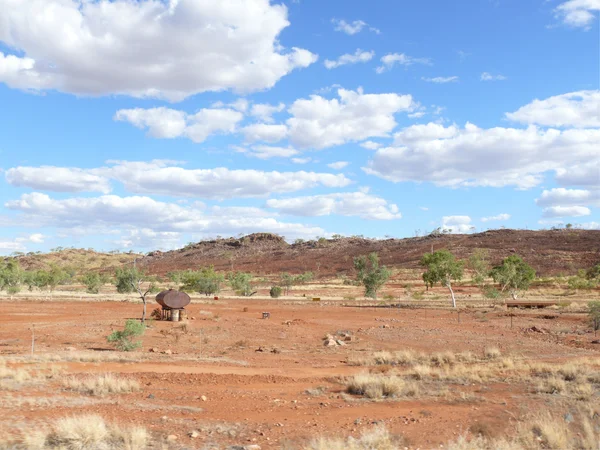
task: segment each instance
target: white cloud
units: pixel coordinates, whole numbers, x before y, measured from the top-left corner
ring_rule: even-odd
[[[286,137],[288,133],[288,129],[286,125],[282,124],[273,124],[257,123],[259,124],[254,124],[244,127],[240,130],[244,135],[246,142],[251,142],[262,141],[270,143],[278,142]]]
[[[302,171],[294,172],[270,172],[255,170],[231,170],[226,168],[204,169],[187,169],[172,165],[172,162],[155,160],[150,162],[137,162],[117,161],[106,167],[89,169],[90,173],[123,183],[126,190],[133,193],[156,194],[180,197],[184,196],[203,198],[265,197],[272,193],[287,193],[320,186],[329,187],[344,187],[352,182],[342,174],[319,173]],[[94,178],[88,184],[80,183],[73,188],[69,171],[78,176],[83,169],[61,168],[50,167],[43,170],[33,167],[18,167],[25,176],[21,178],[32,182],[20,185],[32,187],[44,186],[46,190],[61,192],[77,192],[81,191],[106,192],[104,184],[99,185]],[[258,146],[252,151],[266,153],[277,151]],[[57,180],[55,174],[57,169],[65,176]]]
[[[448,83],[452,82],[456,82],[460,79],[459,78],[458,76],[451,76],[447,77],[436,77],[430,78],[424,77],[420,78],[424,81],[440,84]]]
[[[273,120],[272,115],[282,111],[286,108],[284,103],[279,103],[278,105],[262,104],[253,104],[250,111],[250,115],[257,118],[263,122],[267,123],[271,123]]]
[[[360,143],[360,146],[366,149],[371,150],[377,150],[377,149],[382,147],[384,145],[382,144],[377,142],[371,141],[367,141]]]
[[[348,166],[349,164],[349,162],[345,161],[337,161],[339,162],[335,162],[328,164],[328,168],[329,167],[336,170],[340,170]]]
[[[432,65],[430,58],[417,58],[409,56],[403,53],[399,54],[395,53],[385,55],[381,59],[382,65],[376,68],[376,72],[379,74],[391,69],[397,64],[405,66],[409,66],[415,64],[419,64]]]
[[[557,6],[554,11],[556,16],[566,24],[570,26],[583,28],[587,30],[595,19],[596,15],[596,12],[600,11],[600,0],[568,0]]]
[[[315,148],[319,149],[374,137],[386,137],[397,125],[394,114],[404,111],[410,111],[415,107],[415,103],[410,95],[399,95],[394,93],[384,94],[364,94],[360,88],[356,91],[338,89],[339,99],[327,99],[317,95],[313,95],[308,99],[300,99],[295,101],[288,111],[293,115],[287,122],[292,143],[301,148]]]
[[[556,181],[563,185],[596,187],[600,189],[600,159],[598,160],[581,164],[577,164],[567,168],[560,168],[556,169]]]
[[[511,216],[510,214],[502,213],[495,216],[490,216],[481,218],[482,223],[483,222],[496,221],[502,221],[509,220]]]
[[[78,198],[56,199],[40,193],[23,194],[19,200],[10,201],[5,204],[6,208],[20,212],[24,220],[34,220],[40,226],[52,226],[67,230],[84,228],[90,224],[110,230],[117,226],[125,229],[130,233],[128,238],[135,244],[134,238],[138,239],[167,237],[174,240],[178,237],[176,233],[198,233],[204,235],[247,233],[260,231],[277,233],[289,236],[312,237],[325,234],[323,229],[296,223],[282,222],[273,217],[240,214],[240,210],[224,208],[207,209],[201,204],[196,203],[186,206],[162,202],[146,197],[137,196],[125,197],[110,195],[93,198]],[[131,234],[133,230],[146,230],[140,233]]]
[[[584,205],[600,207],[600,190],[586,190],[576,189],[554,188],[550,190],[544,190],[540,198],[536,199],[536,204],[543,207],[548,206],[579,206]]]
[[[367,52],[360,49],[357,49],[354,54],[346,54],[342,55],[336,60],[325,60],[324,64],[327,69],[331,69],[339,67],[343,65],[361,63],[365,63],[369,61],[374,57],[375,53],[374,51]]]
[[[427,114],[426,113],[425,111],[419,111],[412,113],[408,114],[408,117],[411,118],[417,119],[422,117]]]
[[[128,230],[117,240],[113,241],[120,249],[129,249],[138,248],[166,251],[175,249],[181,246],[181,238],[182,234],[178,232],[172,232],[166,231],[158,232],[148,228],[136,228]]]
[[[219,133],[232,133],[236,130],[236,126],[244,117],[242,113],[233,109],[202,109],[194,114],[188,114],[184,112],[162,107],[157,108],[145,109],[140,108],[119,110],[115,115],[114,119],[118,121],[126,121],[141,129],[147,129],[150,136],[157,138],[166,138],[187,137],[197,143],[202,143],[211,135]]]
[[[453,234],[461,234],[471,232],[474,230],[474,226],[471,223],[471,217],[464,215],[455,215],[453,216],[444,216],[442,219],[442,228],[448,230]]]
[[[306,67],[317,60],[317,56],[304,49],[294,47],[288,51],[279,44],[279,35],[289,24],[286,7],[266,0],[208,0],[204,1],[186,0],[151,1],[107,0],[90,1],[84,0],[0,0],[0,41],[23,56],[0,54],[0,80],[13,88],[28,90],[55,90],[80,95],[105,95],[120,94],[143,98],[148,97],[178,101],[200,92],[229,90],[248,92],[270,88],[281,78],[295,69]]]
[[[282,199],[268,199],[267,206],[276,210],[284,214],[303,216],[324,216],[334,214],[345,216],[357,216],[365,219],[384,220],[400,219],[401,215],[398,210],[397,205],[388,203],[385,199],[362,192],[355,192],[351,193],[340,193],[310,196]]]
[[[335,18],[330,21],[334,24],[335,31],[343,32],[349,35],[353,35],[358,33],[363,30],[364,27],[367,26],[367,23],[361,20],[356,20],[349,23],[342,19],[335,19]]]
[[[291,158],[291,161],[295,164],[306,164],[312,161],[312,158],[308,157],[304,157],[306,158]]]
[[[418,208],[423,211],[427,211],[430,209],[427,207],[422,207],[422,206]]]
[[[91,191],[105,193],[109,193],[111,189],[109,178],[95,174],[89,170],[77,168],[70,168],[47,166],[41,166],[39,167],[18,167],[7,170],[5,174],[6,181],[13,186],[24,187],[28,187],[40,190],[49,190],[59,192],[78,192]]]
[[[493,75],[487,72],[483,72],[480,77],[481,81],[499,81],[506,80],[506,77],[502,75],[498,74],[497,75]]]
[[[578,217],[590,215],[591,213],[590,209],[586,207],[580,206],[551,206],[543,209],[543,217],[547,218],[566,217]]]
[[[378,149],[364,171],[394,182],[409,181],[428,181],[440,186],[490,186],[494,187],[513,186],[523,189],[531,188],[541,183],[544,172],[571,166],[583,160],[598,158],[598,143],[600,139],[600,130],[585,130],[575,129],[562,131],[554,129],[542,130],[532,126],[526,129],[500,128],[483,129],[469,123],[463,128],[452,125],[447,127],[434,123],[423,125],[412,125],[395,134],[394,146]]]
[[[248,156],[264,160],[276,157],[284,158],[288,158],[298,154],[298,151],[290,147],[282,147],[262,145],[257,145],[247,148],[239,148],[239,151],[246,154]]]
[[[39,233],[34,233],[27,237],[26,240],[27,241],[34,243],[43,243],[45,238],[45,237],[43,234]]]
[[[18,252],[22,252],[26,250],[26,248],[21,242],[11,241],[4,241],[0,240],[0,252],[7,253]]]
[[[515,112],[506,114],[507,118],[513,121],[530,124],[535,124],[544,126],[561,127],[570,127],[585,128],[600,127],[600,90],[590,90],[569,93],[555,96],[542,100],[537,99],[530,103],[520,108]]]

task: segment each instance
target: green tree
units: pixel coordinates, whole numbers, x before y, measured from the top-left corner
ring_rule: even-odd
[[[385,266],[380,266],[379,257],[377,253],[373,252],[368,255],[364,255],[356,257],[353,260],[354,267],[357,273],[357,283],[363,285],[365,288],[365,296],[376,299],[377,297],[377,292],[387,281],[391,275],[391,271]]]
[[[596,279],[600,282],[600,263],[592,267],[593,268],[588,269],[585,275],[587,279],[591,280]]]
[[[154,283],[154,277],[149,276],[145,272],[134,267],[127,267],[125,268],[117,268],[115,272],[115,285],[119,293],[132,293],[136,292],[139,296],[143,303],[143,311],[141,321],[143,323],[145,322],[147,306],[147,295],[152,292],[156,292],[156,287]]]
[[[133,341],[133,338],[143,335],[145,331],[145,325],[135,320],[127,319],[126,323],[123,331],[115,331],[107,337],[107,342],[114,344],[118,351],[132,351],[141,346],[141,342],[137,341]]]
[[[21,268],[17,260],[11,259],[5,264],[0,265],[0,290],[6,290],[8,294],[12,296],[20,291],[24,278],[24,272]]]
[[[68,273],[62,268],[56,265],[52,265],[47,273],[45,281],[45,286],[49,289],[51,293],[55,290],[57,286],[61,284],[69,278]]]
[[[530,284],[535,278],[535,270],[522,260],[521,256],[516,255],[511,255],[503,260],[501,264],[495,267],[491,270],[490,275],[500,286],[502,292],[509,291],[514,301],[516,300],[519,291],[528,289]]]
[[[194,291],[208,296],[216,294],[221,290],[221,285],[224,280],[224,276],[216,272],[213,266],[209,266],[198,271],[192,271],[190,270],[182,272],[179,275],[180,282],[182,283],[181,290],[188,291]]]
[[[486,278],[489,274],[490,269],[489,258],[489,254],[488,250],[484,249],[475,249],[473,253],[468,260],[468,267],[473,273],[472,277],[472,281],[483,290]]]
[[[272,286],[270,290],[270,296],[273,298],[278,298],[281,296],[282,292],[282,288],[279,286]]]
[[[600,301],[593,301],[588,303],[589,312],[588,314],[594,331],[600,330]]]
[[[433,253],[428,253],[423,256],[420,263],[427,269],[422,276],[427,287],[433,287],[437,282],[449,289],[451,296],[453,308],[456,308],[456,301],[452,286],[452,280],[457,281],[463,278],[463,262],[456,260],[453,254],[447,250],[440,250]]]
[[[295,283],[295,277],[292,275],[288,273],[282,273],[280,276],[280,285],[283,289],[284,293],[284,295],[288,295],[290,290]]]
[[[81,283],[86,286],[86,292],[93,294],[98,294],[101,288],[108,280],[106,275],[95,272],[88,272],[81,276],[80,279]]]
[[[228,274],[228,280],[232,289],[239,295],[244,296],[250,296],[254,295],[257,291],[253,291],[253,286],[251,285],[252,275],[253,274],[241,272],[232,272]]]

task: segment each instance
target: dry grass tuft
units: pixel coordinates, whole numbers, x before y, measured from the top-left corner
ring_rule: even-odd
[[[66,389],[90,395],[99,396],[110,394],[118,394],[135,392],[140,389],[139,383],[135,380],[124,378],[118,378],[111,374],[105,374],[98,376],[91,376],[84,378],[79,378],[71,377],[62,381]]]
[[[486,359],[496,359],[500,357],[501,355],[501,351],[496,347],[486,347],[484,350],[484,355]]]
[[[123,428],[105,423],[102,417],[95,415],[84,415],[76,417],[67,417],[59,419],[53,424],[50,430],[36,432],[25,437],[26,448],[34,450],[50,449],[73,450],[122,450],[141,450],[147,447],[149,438],[148,434],[144,428]]]
[[[384,427],[377,427],[363,432],[359,438],[354,438],[350,437],[346,439],[340,438],[334,438],[320,437],[313,440],[302,449],[305,450],[395,450],[401,447],[404,441],[402,437],[398,437],[392,436]]]
[[[402,378],[395,375],[371,374],[358,374],[346,380],[346,391],[351,394],[360,395],[364,396],[370,399],[375,399],[401,397],[403,396],[410,397],[417,395],[419,391],[418,386],[414,383],[407,381]]]

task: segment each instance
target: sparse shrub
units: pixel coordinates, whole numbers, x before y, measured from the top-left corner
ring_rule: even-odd
[[[123,331],[115,331],[107,337],[108,342],[113,344],[118,351],[133,351],[141,346],[141,341],[134,342],[133,338],[143,335],[145,330],[145,325],[137,320],[127,319],[126,323]]]
[[[589,312],[588,314],[594,331],[600,330],[600,301],[592,301],[594,302],[589,302],[588,306]]]
[[[279,286],[272,286],[269,293],[270,293],[271,298],[278,298],[281,296],[282,292],[282,288]]]
[[[385,266],[380,266],[378,254],[376,253],[372,253],[367,256],[360,256],[353,259],[354,267],[357,273],[356,280],[358,284],[362,284],[365,288],[365,296],[376,299],[377,297],[377,292],[387,281],[391,275],[391,271]]]
[[[501,355],[501,351],[496,347],[486,347],[484,350],[484,356],[488,359],[496,359],[500,357]]]
[[[483,289],[483,294],[485,298],[492,299],[497,299],[501,298],[502,294],[502,293],[492,286],[484,286]]]
[[[372,374],[359,374],[349,378],[346,382],[346,391],[351,394],[360,395],[364,396],[370,399],[390,398],[404,396],[412,396],[416,395],[418,391],[418,387],[412,383],[404,380],[403,378],[394,375]]]
[[[93,294],[98,294],[101,287],[108,281],[106,276],[100,274],[95,272],[90,272],[85,274],[81,277],[81,281],[86,287],[86,292]]]

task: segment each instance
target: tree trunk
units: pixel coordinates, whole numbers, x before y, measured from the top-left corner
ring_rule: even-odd
[[[517,300],[517,291],[511,291],[511,295],[514,302],[515,301]]]
[[[146,297],[144,296],[142,296],[143,306],[143,313],[141,321],[143,323],[145,323],[146,313]]]
[[[453,308],[456,308],[456,301],[454,293],[450,283],[449,283],[446,285],[449,290],[451,294]]]

